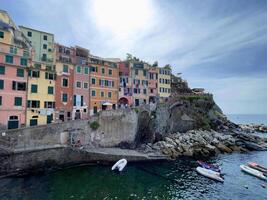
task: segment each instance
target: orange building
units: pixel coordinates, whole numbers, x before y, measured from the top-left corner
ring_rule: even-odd
[[[90,71],[90,115],[96,114],[97,112],[101,110],[112,109],[116,109],[118,100],[119,76],[119,72],[118,68],[117,63],[112,61],[95,56],[89,55]]]

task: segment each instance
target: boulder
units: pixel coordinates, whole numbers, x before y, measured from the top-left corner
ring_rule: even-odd
[[[217,144],[216,146],[221,152],[226,153],[231,153],[232,151],[233,150],[221,143]]]

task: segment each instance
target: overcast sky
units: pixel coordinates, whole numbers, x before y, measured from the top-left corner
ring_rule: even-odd
[[[152,63],[157,60],[162,66],[168,63],[172,65],[174,73],[182,72],[184,79],[188,80],[190,87],[204,87],[208,91],[213,93],[216,101],[226,114],[232,113],[237,114],[267,114],[267,0],[154,0],[37,0],[25,0],[21,1],[9,0],[1,0],[0,8],[8,11],[16,24],[54,33],[56,41],[65,45],[77,45],[88,48],[92,54],[104,57],[117,57],[124,58],[128,52],[142,59]]]

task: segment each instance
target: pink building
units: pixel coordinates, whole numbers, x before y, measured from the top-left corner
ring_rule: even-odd
[[[89,97],[89,77],[90,69],[88,65],[88,62],[89,50],[86,49],[81,47],[76,47],[76,64],[74,70],[74,75],[73,92],[74,96],[73,97],[73,119],[88,119],[89,117],[89,104],[90,106]]]
[[[27,104],[26,97],[27,79],[28,75],[26,67],[30,65],[31,61],[30,57],[31,53],[27,50],[16,45],[12,45],[3,43],[0,43],[0,47],[1,51],[0,56],[0,128],[6,129],[7,128],[9,129],[18,128],[26,124],[26,110]]]
[[[121,105],[126,105],[126,104],[130,106],[133,105],[133,91],[132,86],[133,88],[132,81],[130,74],[130,70],[129,65],[127,62],[120,62],[118,63],[119,67],[119,76],[120,80],[119,89],[119,99],[118,104]]]

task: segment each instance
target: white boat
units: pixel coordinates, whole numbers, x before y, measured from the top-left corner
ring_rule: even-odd
[[[224,182],[224,180],[220,175],[220,173],[207,169],[201,167],[197,167],[196,170],[198,173],[206,177],[217,181]]]
[[[267,177],[261,172],[248,166],[244,165],[240,165],[241,170],[249,174],[264,180],[267,180]]]
[[[119,169],[118,170],[118,171],[122,171],[125,167],[127,163],[127,160],[125,159],[121,159],[115,163],[112,167],[111,170]]]

